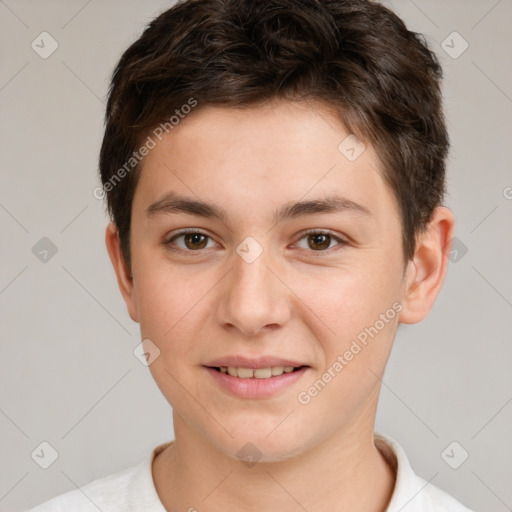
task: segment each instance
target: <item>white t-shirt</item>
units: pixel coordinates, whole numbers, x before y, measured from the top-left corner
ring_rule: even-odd
[[[167,442],[156,447],[145,460],[133,467],[93,481],[80,489],[76,489],[60,495],[32,509],[27,512],[99,512],[125,512],[129,511],[162,512],[166,511],[156,491],[152,475],[152,462],[155,456],[171,443]],[[376,446],[396,472],[396,483],[387,512],[472,512],[449,495],[416,475],[413,471],[403,450],[397,442],[388,437],[375,433]]]

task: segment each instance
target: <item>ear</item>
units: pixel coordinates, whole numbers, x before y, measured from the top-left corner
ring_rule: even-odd
[[[139,322],[135,299],[133,278],[131,272],[126,263],[121,250],[121,245],[118,230],[115,224],[111,222],[107,225],[105,236],[105,241],[108,253],[116,274],[118,286],[127,306],[128,312],[133,321]]]
[[[404,285],[404,298],[402,302],[403,308],[399,316],[399,322],[409,324],[420,322],[428,315],[442,286],[447,270],[451,248],[455,221],[453,213],[446,207],[437,207],[434,211],[431,220],[424,231],[418,234],[414,256],[408,263]]]

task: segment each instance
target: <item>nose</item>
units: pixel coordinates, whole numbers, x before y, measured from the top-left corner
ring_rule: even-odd
[[[216,306],[216,320],[225,329],[237,330],[241,334],[248,337],[253,337],[283,326],[290,319],[292,302],[288,290],[277,277],[270,257],[264,253],[253,262],[249,263],[235,253],[234,258],[234,264],[231,270],[222,281]]]

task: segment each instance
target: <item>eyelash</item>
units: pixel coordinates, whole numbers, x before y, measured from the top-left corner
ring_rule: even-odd
[[[331,239],[337,242],[336,246],[329,248],[325,250],[313,251],[315,250],[309,250],[309,252],[316,253],[326,253],[330,252],[337,247],[339,248],[344,246],[348,244],[346,240],[342,238],[328,230],[316,229],[310,229],[301,233],[300,236],[299,241],[306,237],[310,235],[327,235],[331,237]]]
[[[183,230],[176,233],[172,235],[172,237],[165,241],[164,240],[164,245],[170,250],[174,252],[178,252],[183,253],[185,252],[195,256],[194,252],[195,253],[201,253],[203,250],[196,250],[196,251],[188,249],[184,249],[177,247],[173,245],[173,241],[179,237],[184,236],[188,234],[199,234],[204,236],[210,239],[213,239],[208,234],[204,232],[199,229],[189,229],[187,230]]]
[[[199,229],[189,229],[187,230],[180,231],[172,235],[168,240],[164,241],[164,245],[170,250],[175,252],[188,253],[198,255],[205,250],[203,249],[193,250],[180,248],[173,245],[173,242],[179,237],[189,234],[199,234],[204,236],[213,241],[212,237]],[[299,241],[310,235],[326,235],[330,236],[332,240],[336,241],[337,245],[324,250],[315,251],[311,249],[307,252],[316,253],[329,253],[334,249],[342,247],[348,244],[348,242],[342,238],[327,230],[317,229],[310,229],[301,233],[298,241]]]

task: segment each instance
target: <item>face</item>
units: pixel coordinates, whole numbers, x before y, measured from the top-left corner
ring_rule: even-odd
[[[126,297],[131,318],[140,323],[142,339],[149,339],[160,352],[149,369],[174,412],[176,428],[193,431],[222,452],[234,456],[248,441],[257,446],[265,460],[276,460],[300,454],[343,431],[362,427],[372,428],[380,380],[396,331],[404,291],[401,223],[392,193],[383,180],[380,159],[370,145],[359,155],[350,138],[339,147],[349,134],[325,109],[278,101],[271,105],[243,110],[208,107],[193,113],[163,139],[145,158],[132,207],[131,244],[133,284]]]

